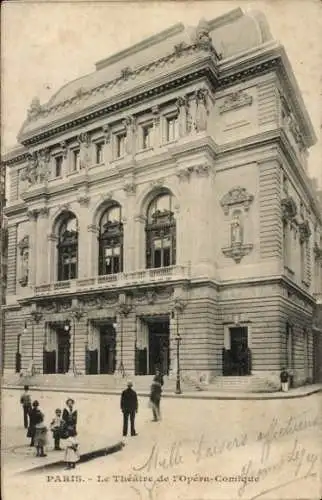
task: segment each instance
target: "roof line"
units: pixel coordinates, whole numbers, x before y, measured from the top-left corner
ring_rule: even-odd
[[[137,43],[107,58],[99,61],[95,64],[96,70],[102,69],[118,61],[139,51],[156,44],[166,39],[171,36],[179,33],[183,31],[184,27],[183,23],[178,23],[168,28]]]
[[[231,22],[236,20],[245,15],[243,11],[239,6],[238,8],[234,9],[227,13],[208,21],[208,24],[211,30],[213,30]]]

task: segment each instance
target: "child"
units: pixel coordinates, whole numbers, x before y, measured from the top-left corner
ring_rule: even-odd
[[[32,404],[32,407],[29,414],[29,425],[28,429],[27,436],[31,438],[30,446],[34,446],[35,430],[36,424],[40,423],[43,418],[43,415],[39,408],[39,403],[36,399]]]
[[[56,408],[55,412],[55,416],[50,425],[50,428],[53,434],[54,442],[54,450],[61,450],[60,445],[61,432],[63,423],[63,421],[61,417],[61,410]]]
[[[27,429],[29,425],[28,418],[32,407],[31,402],[31,397],[29,393],[29,386],[25,384],[24,389],[24,393],[21,395],[20,402],[22,406],[23,410],[24,428]]]
[[[78,447],[78,443],[76,437],[77,433],[76,432],[73,428],[70,428],[68,432],[69,436],[66,440],[65,459],[66,465],[66,469],[74,469],[76,465],[76,464],[80,459],[80,457]]]
[[[47,443],[47,428],[44,423],[44,418],[42,414],[41,415],[40,420],[35,426],[35,431],[34,444],[36,448],[36,456],[43,457],[47,456],[44,452],[44,447]]]
[[[284,392],[288,392],[289,386],[289,374],[285,367],[283,368],[280,374],[281,388],[282,391]]]

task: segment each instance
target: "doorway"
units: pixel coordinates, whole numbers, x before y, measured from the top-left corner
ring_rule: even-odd
[[[115,330],[112,324],[108,323],[101,326],[99,330],[100,338],[100,353],[99,374],[114,374],[116,367],[116,335]]]
[[[229,339],[230,349],[224,349],[223,364],[223,375],[239,376],[248,375],[251,373],[251,354],[248,345],[248,327],[243,327],[238,326],[229,328]]]
[[[70,349],[70,336],[69,332],[64,330],[62,327],[57,330],[57,373],[66,373],[69,371]]]

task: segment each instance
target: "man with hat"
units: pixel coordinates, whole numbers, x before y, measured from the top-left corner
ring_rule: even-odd
[[[128,428],[128,420],[130,416],[131,436],[136,436],[137,434],[135,430],[135,416],[138,410],[138,402],[137,393],[133,389],[133,384],[130,380],[127,383],[127,389],[123,390],[121,397],[121,403],[120,401],[121,410],[123,414],[123,436],[127,436]]]

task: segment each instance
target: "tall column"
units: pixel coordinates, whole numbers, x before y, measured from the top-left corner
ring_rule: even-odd
[[[111,133],[110,126],[105,124],[102,128],[104,136],[104,151],[103,153],[105,166],[110,165],[109,164],[112,160],[112,148]]]
[[[51,283],[57,280],[57,271],[58,267],[57,256],[57,251],[58,237],[54,234],[52,233],[47,236],[47,247],[48,251],[47,255],[48,277],[48,282]]]
[[[135,269],[144,269],[146,266],[146,241],[144,227],[145,229],[146,218],[140,215],[134,216],[135,229],[135,233],[134,237],[135,241]]]
[[[78,278],[83,278],[90,277],[89,272],[89,253],[91,249],[91,242],[88,237],[89,213],[88,206],[89,198],[86,194],[85,196],[79,197],[78,200],[81,208],[78,223],[79,227],[78,234]]]
[[[36,253],[36,284],[39,285],[43,284],[48,283],[48,257],[47,259],[48,251],[48,241],[46,236],[48,229],[48,217],[49,211],[47,207],[44,207],[39,210],[38,220],[36,225],[37,235],[36,242],[37,240]]]
[[[87,225],[87,237],[88,241],[87,252],[88,250],[87,257],[87,276],[90,277],[96,276],[99,274],[98,270],[98,263],[99,251],[98,253],[99,247],[98,236],[99,230],[97,226],[93,224]]]
[[[136,186],[133,181],[125,184],[123,188],[127,195],[126,200],[126,207],[125,212],[127,217],[123,219],[123,271],[127,272],[135,270],[135,251],[136,247],[135,243],[135,225],[134,216],[135,202]]]
[[[160,147],[161,141],[160,118],[160,113],[159,106],[154,106],[152,107],[153,121],[153,145],[154,149],[156,149]]]
[[[180,138],[186,136],[187,132],[187,126],[188,106],[188,102],[187,97],[183,96],[185,97],[179,97],[177,101],[178,118],[179,126],[179,136]]]
[[[30,227],[29,250],[29,286],[34,286],[36,283],[36,278],[37,260],[38,256],[37,253],[37,226],[38,210],[29,210],[28,215],[30,223]]]
[[[191,224],[194,229],[194,236],[192,244],[192,268],[194,273],[199,276],[211,276],[214,270],[212,239],[213,239],[210,214],[212,213],[212,201],[213,197],[212,190],[212,168],[209,163],[205,162],[193,167],[190,179],[190,198],[192,205],[190,214],[192,218],[190,220]]]

